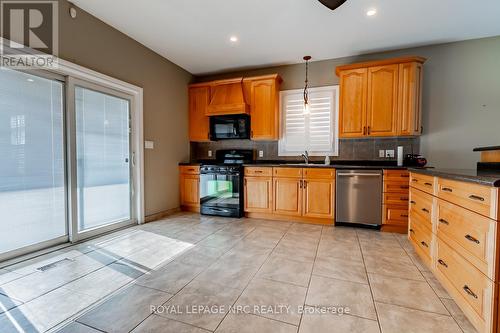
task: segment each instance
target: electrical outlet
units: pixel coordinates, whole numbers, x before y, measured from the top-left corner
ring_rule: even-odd
[[[208,150],[208,157],[212,157],[212,151],[210,150]]]
[[[260,158],[264,157],[264,151],[260,150],[259,150],[258,154]]]
[[[395,156],[395,151],[393,150],[386,150],[386,157],[389,158],[394,158]]]
[[[145,149],[154,149],[154,142],[152,141],[145,141]]]
[[[385,150],[379,150],[379,156],[380,158],[384,158],[385,156]]]

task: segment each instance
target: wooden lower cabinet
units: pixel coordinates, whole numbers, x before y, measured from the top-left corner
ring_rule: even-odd
[[[382,231],[405,233],[408,233],[408,213],[409,191],[409,172],[405,170],[384,170],[383,188],[382,225]]]
[[[196,166],[192,167],[181,166],[180,169],[180,205],[182,210],[190,211],[199,212],[200,208],[200,182],[199,167]]]
[[[303,217],[324,218],[334,218],[335,187],[333,179],[303,179]]]
[[[244,177],[244,212],[261,213],[271,213],[272,211],[273,184],[272,177],[265,176],[261,177]]]
[[[489,212],[482,207],[486,205],[499,207],[498,188],[450,180],[412,172],[410,195],[410,224],[408,237],[416,252],[429,267],[437,278],[479,333],[500,333],[499,313],[499,243],[500,243],[497,225],[499,221],[486,216]],[[471,205],[467,199],[471,195],[484,196],[481,205]],[[431,245],[422,247],[423,243]]]
[[[315,223],[330,224],[334,223],[335,170],[327,168],[304,168],[270,167],[266,170],[261,167],[247,167],[245,171],[245,212],[248,217],[252,217],[287,220]]]
[[[274,178],[273,183],[274,187],[273,196],[274,202],[273,213],[283,215],[301,216],[302,212],[302,179],[290,178]]]

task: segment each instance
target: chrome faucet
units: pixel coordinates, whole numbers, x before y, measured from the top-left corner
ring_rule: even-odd
[[[306,164],[309,164],[309,156],[308,151],[304,151],[306,152],[301,155],[304,159]]]

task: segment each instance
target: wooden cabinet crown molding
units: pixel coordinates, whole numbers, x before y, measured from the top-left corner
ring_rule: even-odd
[[[410,56],[406,57],[400,57],[380,60],[361,62],[356,63],[337,66],[335,71],[337,76],[339,76],[341,71],[348,70],[363,68],[379,66],[384,66],[394,64],[400,64],[404,63],[415,62],[423,64],[427,59],[423,57],[415,56]]]

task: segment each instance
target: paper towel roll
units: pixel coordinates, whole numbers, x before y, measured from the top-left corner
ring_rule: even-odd
[[[397,149],[397,165],[399,166],[403,166],[403,159],[404,157],[403,148],[402,146],[398,146]]]

